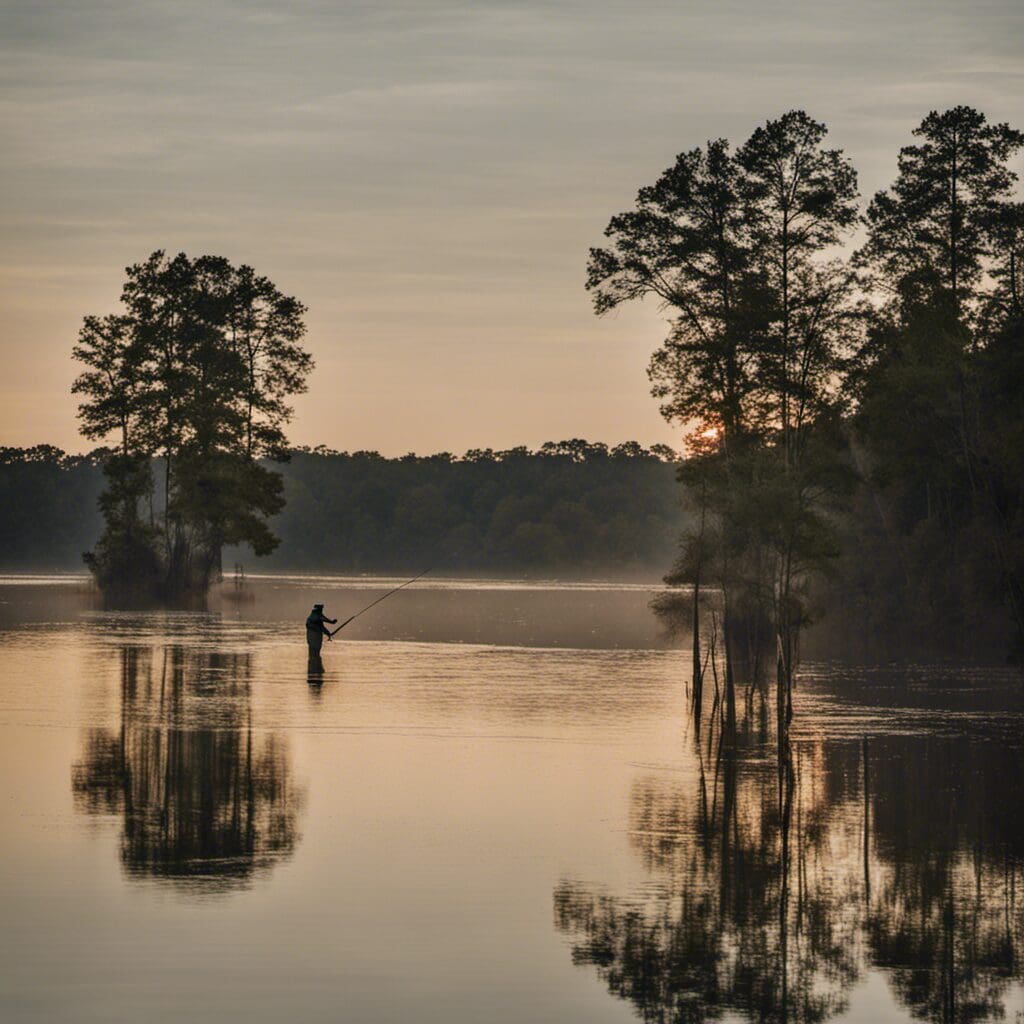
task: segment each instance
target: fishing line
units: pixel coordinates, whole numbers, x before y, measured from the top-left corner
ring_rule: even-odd
[[[329,635],[334,635],[355,619],[381,602],[395,593],[403,589],[427,574],[432,569],[428,568],[416,576],[397,587],[394,588],[351,616],[334,629]]]

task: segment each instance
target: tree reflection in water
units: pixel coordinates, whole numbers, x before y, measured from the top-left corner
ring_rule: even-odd
[[[1024,909],[1017,894],[1024,865],[1024,829],[1016,812],[1024,786],[1021,751],[992,743],[923,736],[891,736],[867,743],[807,741],[786,745],[778,763],[764,733],[742,727],[731,744],[718,733],[697,750],[698,782],[689,788],[661,775],[638,779],[631,796],[631,837],[653,883],[625,896],[577,881],[562,881],[554,892],[555,925],[573,937],[573,962],[594,966],[612,993],[631,1002],[645,1022],[700,1022],[732,1014],[754,1021],[816,1022],[829,1020],[846,1010],[853,986],[871,969],[883,969],[897,1002],[912,1016],[926,1021],[965,1022],[1002,1017],[1009,984],[1024,980],[1019,953],[1024,934]]]
[[[251,655],[170,647],[155,652],[150,648],[124,645],[121,649],[121,730],[92,730],[87,736],[83,758],[72,767],[72,786],[77,809],[89,814],[122,814],[121,860],[129,874],[173,879],[207,891],[226,890],[246,884],[249,878],[291,854],[297,840],[296,821],[303,797],[292,781],[287,749],[275,734],[254,734],[250,701]]]
[[[872,896],[868,929],[874,964],[891,969],[890,979],[901,1002],[922,1020],[965,1022],[1001,1018],[1008,985],[1024,977],[1019,955],[1024,937],[1024,908],[1018,895],[1024,863],[1024,829],[1019,810],[1024,792],[1024,766],[1021,749],[995,743],[965,744],[952,739],[901,741],[892,736],[875,744],[887,769],[872,791],[875,855],[881,865],[880,882]]]

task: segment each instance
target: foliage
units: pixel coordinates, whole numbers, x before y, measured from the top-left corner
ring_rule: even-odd
[[[413,571],[432,564],[445,571],[649,574],[671,557],[682,522],[675,482],[677,456],[662,445],[647,449],[633,441],[610,448],[575,439],[507,451],[473,450],[458,458],[449,454],[388,459],[374,452],[338,453],[326,449],[296,450],[269,477],[282,480],[287,504],[265,524],[281,541],[265,562],[271,568],[347,572]],[[0,507],[0,566],[29,568],[70,567],[97,532],[96,498],[106,482],[102,469],[116,464],[106,453],[89,459],[66,456],[57,449],[44,446],[28,450],[4,449],[0,465],[0,495],[19,495]],[[230,562],[247,560],[248,552],[229,547],[224,554]],[[241,536],[229,526],[222,531],[229,545]]]
[[[742,171],[725,140],[713,140],[705,148],[683,152],[654,185],[640,189],[634,209],[614,216],[605,231],[610,247],[590,250],[586,288],[593,291],[595,311],[601,315],[628,301],[654,296],[670,314],[670,335],[652,359],[649,373],[665,418],[682,422],[695,418],[721,425],[727,440],[752,428],[756,413],[756,363],[760,337],[767,328],[762,278],[751,264],[745,212],[740,192]]]
[[[281,479],[256,460],[283,458],[286,441],[283,429],[292,412],[287,399],[303,390],[313,360],[301,347],[304,307],[246,265],[236,268],[222,257],[204,256],[192,260],[182,253],[172,258],[157,250],[144,262],[127,268],[120,315],[86,316],[73,356],[85,365],[72,390],[84,397],[78,411],[83,435],[96,441],[115,435],[118,448],[105,470],[109,485],[101,506],[107,527],[96,549],[85,559],[105,591],[160,592],[169,597],[204,590],[219,571],[223,545],[248,543],[258,555],[268,553],[277,544],[265,521],[283,507]],[[162,459],[159,514],[155,510],[157,484],[152,471],[155,457]]]
[[[923,143],[902,148],[899,155],[898,176],[892,187],[876,194],[867,210],[868,241],[859,254],[860,261],[876,270],[875,283],[896,295],[907,305],[948,306],[954,320],[975,309],[996,223],[1015,234],[1003,207],[1016,177],[1006,163],[1024,143],[1024,135],[1005,124],[991,125],[982,113],[963,105],[941,113],[932,111],[913,132]]]
[[[850,522],[851,542],[868,550],[884,550],[901,571],[876,597],[884,616],[911,621],[912,631],[924,635],[937,629],[962,636],[967,647],[994,603],[1003,602],[1020,646],[1024,641],[1024,471],[1019,455],[1024,423],[1024,337],[1019,302],[1020,203],[1011,196],[1016,177],[1007,162],[1024,144],[1024,135],[1004,125],[989,125],[981,113],[961,106],[942,114],[930,113],[915,133],[927,141],[902,151],[896,184],[874,199],[867,216],[869,238],[860,255],[889,299],[876,311],[866,343],[853,364],[847,382],[858,403],[854,421],[867,482],[884,529],[875,539],[856,519]]]
[[[846,261],[839,248],[858,221],[856,173],[840,151],[825,148],[826,127],[797,110],[765,123],[735,152],[721,139],[685,153],[652,186],[641,189],[634,208],[609,220],[607,247],[590,251],[587,283],[600,315],[625,302],[654,297],[668,317],[668,335],[651,360],[650,378],[665,417],[691,431],[688,458],[681,471],[691,526],[667,581],[696,587],[712,585],[723,591],[728,681],[729,641],[752,650],[751,634],[775,638],[779,686],[789,692],[802,630],[817,608],[857,607],[859,631],[959,640],[964,648],[1001,601],[1024,648],[1024,363],[1024,270],[1024,205],[1012,193],[1017,179],[1008,161],[1024,146],[1024,134],[964,106],[929,114],[914,132],[919,142],[901,149],[896,182],[873,197],[863,218],[868,240]],[[694,638],[694,694],[700,693],[700,643]]]
[[[669,335],[653,356],[649,373],[666,419],[693,428],[689,461],[681,475],[694,507],[694,532],[684,538],[683,555],[667,578],[672,582],[710,583],[724,592],[727,665],[743,625],[769,619],[778,641],[780,686],[790,687],[799,631],[806,619],[807,576],[835,552],[824,512],[843,478],[841,449],[819,441],[832,434],[840,404],[839,377],[843,362],[856,348],[860,319],[852,271],[827,255],[856,221],[856,173],[840,151],[823,147],[827,128],[801,111],[791,111],[760,126],[734,155],[724,139],[682,154],[654,185],[640,190],[634,210],[613,217],[606,230],[609,248],[591,250],[587,283],[599,314],[632,300],[655,296],[669,316]],[[727,696],[732,701],[732,671],[727,667]],[[701,659],[695,639],[694,664]]]

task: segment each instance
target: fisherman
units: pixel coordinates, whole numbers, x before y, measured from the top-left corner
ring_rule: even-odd
[[[310,658],[319,657],[324,635],[330,639],[332,634],[330,630],[326,628],[325,623],[335,624],[338,620],[329,618],[323,612],[324,605],[320,603],[314,605],[312,610],[306,621],[306,627],[307,641]]]

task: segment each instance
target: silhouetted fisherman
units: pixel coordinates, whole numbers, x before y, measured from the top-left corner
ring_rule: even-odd
[[[322,604],[315,604],[306,622],[307,643],[310,657],[319,656],[324,636],[331,637],[331,632],[327,628],[325,623],[335,624],[338,620],[329,618],[324,613]]]

